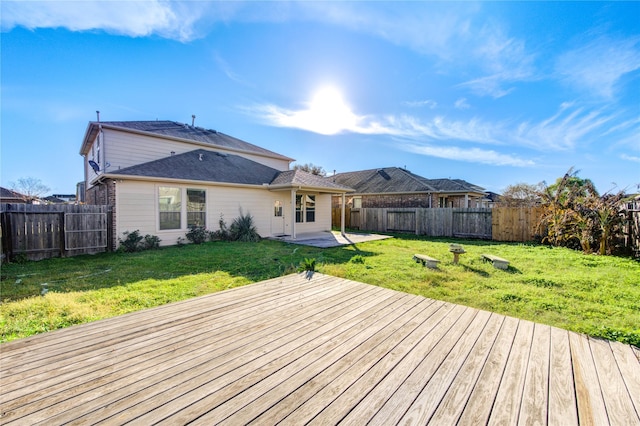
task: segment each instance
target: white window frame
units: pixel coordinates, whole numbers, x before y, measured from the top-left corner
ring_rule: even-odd
[[[157,224],[156,228],[158,232],[164,232],[187,231],[189,228],[189,217],[188,215],[191,211],[189,207],[188,191],[204,191],[204,225],[198,225],[206,228],[207,222],[207,206],[208,192],[206,188],[166,185],[157,185],[155,193],[156,193],[156,206],[157,212],[156,216]],[[161,229],[161,223],[160,216],[162,212],[160,208],[160,188],[170,188],[179,190],[180,204],[180,210],[175,212],[180,214],[180,226],[177,228],[169,228]]]

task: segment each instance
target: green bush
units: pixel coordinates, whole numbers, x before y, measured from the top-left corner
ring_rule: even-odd
[[[144,237],[140,235],[139,229],[134,231],[127,231],[123,232],[124,239],[119,238],[119,244],[118,251],[129,253],[136,252],[141,250],[140,244]]]
[[[231,236],[229,230],[222,214],[221,213],[219,221],[219,230],[211,232],[210,237],[211,241],[227,241],[231,240]]]
[[[143,250],[147,250],[158,249],[160,246],[161,239],[157,236],[147,234],[147,235],[144,236],[144,241],[143,239],[142,246]]]
[[[261,238],[257,231],[257,230],[253,223],[253,219],[250,214],[244,215],[240,210],[240,216],[233,221],[229,231],[230,231],[231,239],[235,241],[250,242],[258,242]]]
[[[210,237],[210,232],[203,227],[194,226],[186,233],[186,237],[192,244],[201,244],[207,241]]]
[[[147,234],[144,236],[140,235],[139,229],[134,231],[127,231],[123,232],[124,239],[119,238],[119,246],[117,251],[129,253],[159,248],[160,238],[158,237]]]
[[[315,271],[316,262],[316,258],[304,258],[302,262],[301,261],[300,269],[304,271],[308,271],[311,272]]]

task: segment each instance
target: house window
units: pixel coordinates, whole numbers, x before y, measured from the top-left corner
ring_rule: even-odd
[[[282,217],[283,215],[283,206],[282,201],[276,200],[274,204],[274,217]]]
[[[353,204],[352,208],[357,209],[361,208],[362,206],[362,197],[353,197],[352,201],[353,203]]]
[[[205,190],[197,189],[187,189],[187,228],[196,227],[206,227],[206,194]]]
[[[306,195],[305,198],[305,213],[306,215],[305,222],[315,222],[315,195]]]
[[[439,208],[446,208],[446,197],[439,197]]]
[[[309,222],[315,222],[315,195],[296,195],[296,223]]]
[[[177,229],[181,229],[181,211],[182,207],[181,198],[181,189],[173,187],[159,187],[159,230]]]

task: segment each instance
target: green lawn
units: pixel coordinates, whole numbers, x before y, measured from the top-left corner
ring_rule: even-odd
[[[323,273],[500,313],[640,346],[640,262],[631,259],[590,255],[566,249],[524,244],[511,244],[464,240],[437,240],[398,235],[392,239],[364,243],[348,247],[321,249],[265,240],[257,243],[213,242],[198,246],[190,245],[131,254],[115,253],[3,265],[1,273],[0,340],[4,342],[34,334],[197,296],[295,272],[305,258],[316,258],[316,270]],[[510,268],[504,272],[481,260],[481,253],[491,253],[511,260]],[[414,253],[426,254],[441,260],[438,270],[425,268],[411,260]],[[450,242],[461,243],[467,251],[456,266],[448,249]],[[39,295],[44,282],[50,291],[43,297]]]

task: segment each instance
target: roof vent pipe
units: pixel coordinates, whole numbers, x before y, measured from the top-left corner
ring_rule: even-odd
[[[191,125],[193,128],[195,121],[196,115],[192,115],[192,125]]]
[[[96,111],[97,117],[97,122],[100,122],[100,111],[98,110]]]
[[[202,161],[203,161],[203,154],[200,153],[199,156],[199,160]]]

